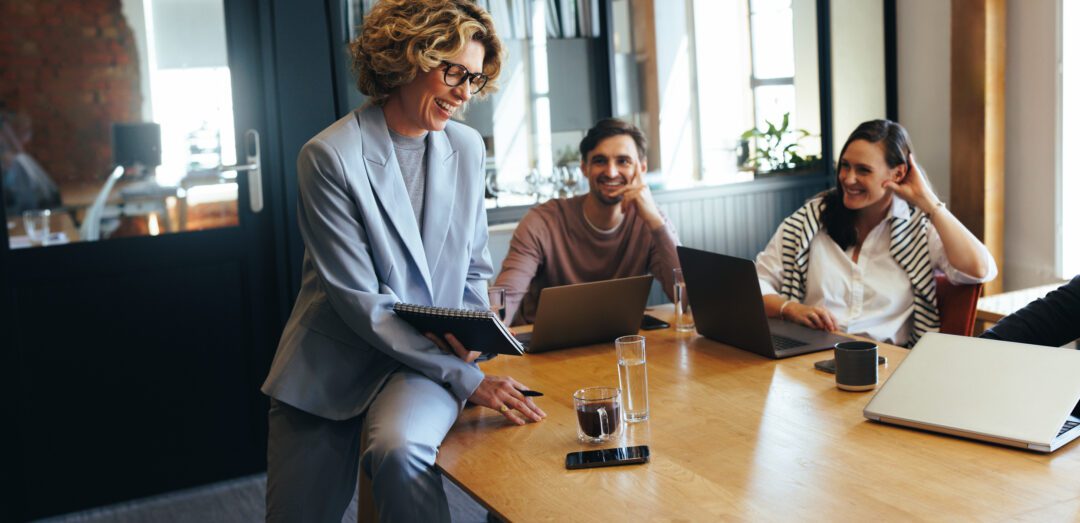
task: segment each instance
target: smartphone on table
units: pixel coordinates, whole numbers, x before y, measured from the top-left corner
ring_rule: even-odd
[[[575,452],[568,453],[566,457],[566,469],[577,469],[601,467],[645,463],[649,461],[649,449],[647,445],[614,448]]]
[[[644,314],[641,324],[641,330],[651,330],[662,329],[670,327],[670,324],[666,322],[648,314]]]

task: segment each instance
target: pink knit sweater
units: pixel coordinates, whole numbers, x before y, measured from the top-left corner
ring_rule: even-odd
[[[665,225],[652,232],[645,220],[640,217],[635,206],[630,206],[621,224],[612,231],[605,233],[597,231],[584,220],[584,195],[568,199],[554,199],[532,208],[517,226],[495,285],[507,287],[507,318],[513,318],[512,325],[533,323],[541,289],[547,287],[650,274],[657,278],[670,299],[673,291],[673,268],[678,267],[676,248],[678,241],[674,228],[665,216]]]

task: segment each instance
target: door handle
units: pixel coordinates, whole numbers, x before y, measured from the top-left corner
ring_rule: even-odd
[[[245,154],[245,163],[232,165],[221,165],[217,167],[217,172],[247,172],[249,184],[249,199],[251,211],[258,214],[263,208],[263,197],[261,171],[260,137],[258,132],[252,128],[245,132],[243,147]]]

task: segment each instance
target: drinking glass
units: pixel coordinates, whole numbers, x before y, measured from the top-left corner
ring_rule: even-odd
[[[622,424],[620,417],[620,389],[612,387],[604,387],[589,387],[577,390],[573,395],[574,405],[578,420],[578,437],[579,441],[590,443],[600,443],[612,440],[617,436]]]
[[[647,420],[649,415],[645,345],[645,337],[638,335],[628,335],[615,340],[620,384],[624,399],[623,414],[625,421],[631,423]]]
[[[50,234],[50,221],[51,211],[47,209],[41,209],[37,210],[28,210],[23,212],[24,227],[27,235],[32,243],[40,245],[43,244]]]
[[[499,286],[488,287],[489,306],[491,311],[496,313],[500,321],[505,322],[506,296],[506,288]]]
[[[677,331],[684,332],[693,332],[695,328],[694,318],[690,308],[690,303],[687,294],[687,289],[681,267],[673,269],[674,277],[674,301],[676,317],[675,318],[675,327]]]

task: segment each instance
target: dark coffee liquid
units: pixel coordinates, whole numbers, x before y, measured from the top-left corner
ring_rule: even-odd
[[[610,434],[614,432],[621,422],[621,412],[618,404],[610,401],[606,402],[600,401],[577,407],[577,414],[579,425],[584,433],[588,436],[594,438],[598,437],[602,434]],[[602,420],[599,410],[604,408],[606,412],[606,417]]]

